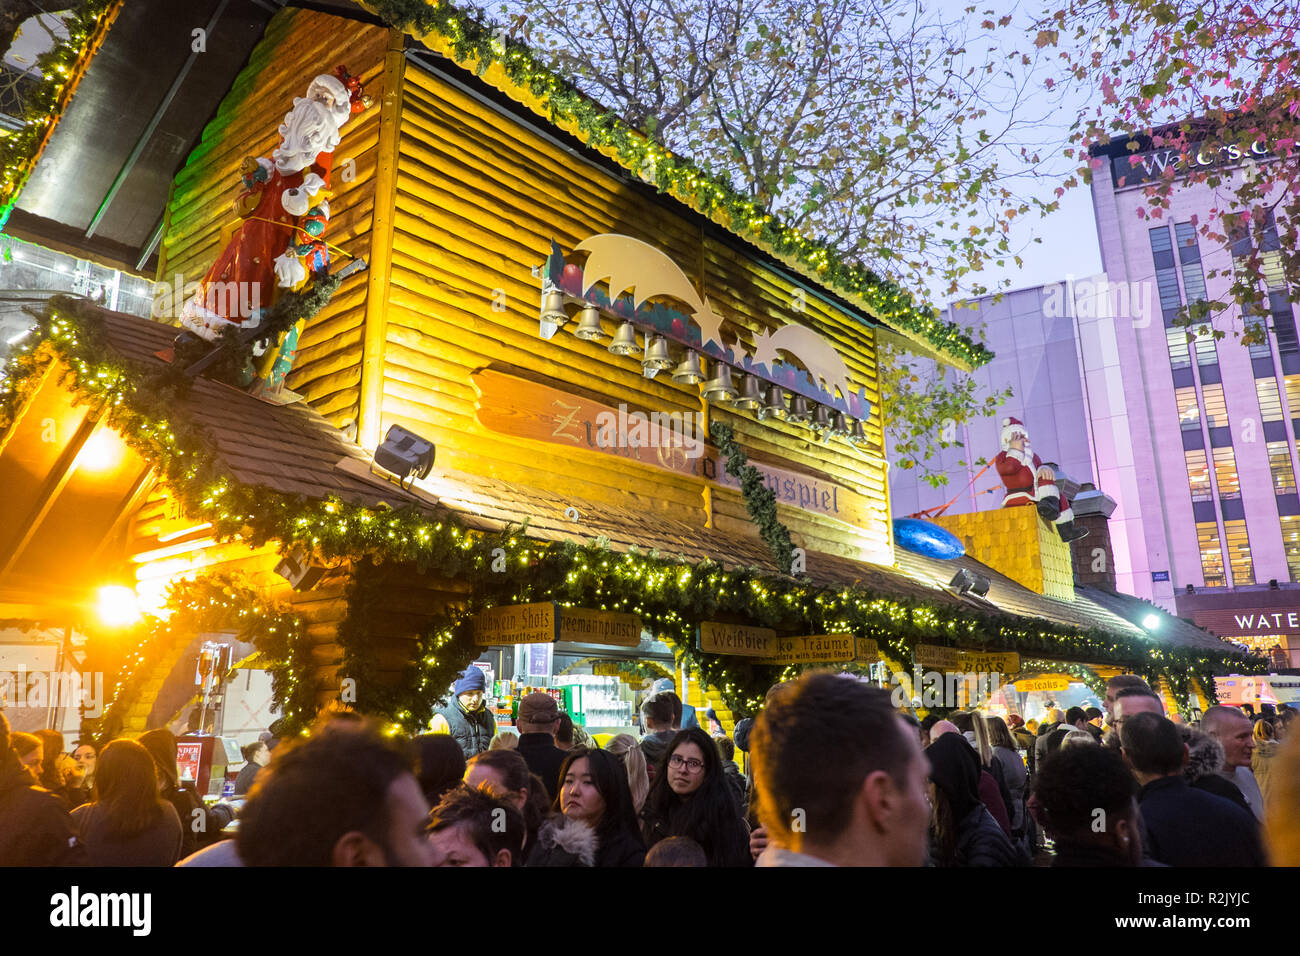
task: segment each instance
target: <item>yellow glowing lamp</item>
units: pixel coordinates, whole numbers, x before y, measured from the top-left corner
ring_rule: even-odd
[[[129,587],[118,585],[106,585],[99,588],[97,594],[97,614],[104,625],[115,628],[129,627],[140,621],[141,613],[135,592]]]
[[[115,469],[125,458],[126,446],[119,436],[110,429],[100,428],[91,436],[82,449],[77,460],[78,467],[91,472],[103,472]]]

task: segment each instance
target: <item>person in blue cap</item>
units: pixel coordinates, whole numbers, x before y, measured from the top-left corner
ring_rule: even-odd
[[[699,727],[694,706],[686,704],[677,697],[675,691],[675,681],[671,678],[661,678],[652,685],[650,696],[663,692],[672,693],[676,701],[675,706],[680,705],[681,710],[672,729],[675,731],[692,727]]]
[[[488,749],[491,740],[498,730],[495,719],[486,707],[486,680],[483,670],[471,664],[454,683],[455,700],[434,712],[431,728],[432,733],[448,733],[459,743],[467,760],[475,755]]]

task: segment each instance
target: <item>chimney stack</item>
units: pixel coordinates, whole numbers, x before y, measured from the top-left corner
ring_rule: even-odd
[[[1116,588],[1114,557],[1108,527],[1108,519],[1117,506],[1116,501],[1097,489],[1091,482],[1084,482],[1071,500],[1076,522],[1089,531],[1089,535],[1071,542],[1071,548],[1074,578],[1077,585],[1090,585],[1114,592]]]

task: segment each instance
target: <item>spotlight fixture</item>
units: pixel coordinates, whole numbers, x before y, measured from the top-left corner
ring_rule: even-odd
[[[949,587],[955,590],[960,595],[966,595],[984,599],[989,591],[990,583],[989,579],[981,575],[976,574],[968,569],[961,568],[949,583]]]
[[[1149,613],[1143,617],[1141,623],[1143,628],[1149,631],[1155,631],[1161,626],[1161,620],[1155,613]]]
[[[384,440],[374,453],[374,464],[399,478],[399,483],[408,479],[422,479],[428,476],[433,467],[436,449],[433,443],[397,425],[392,425],[387,432]]]

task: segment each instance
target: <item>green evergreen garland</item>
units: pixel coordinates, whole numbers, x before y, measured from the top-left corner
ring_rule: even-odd
[[[731,426],[713,421],[710,425],[710,435],[721,452],[726,456],[726,471],[739,481],[748,513],[758,528],[760,536],[770,549],[781,572],[787,574],[791,573],[794,557],[794,549],[788,529],[780,522],[777,513],[775,493],[767,485],[758,469],[749,464],[745,452],[736,441]]]

